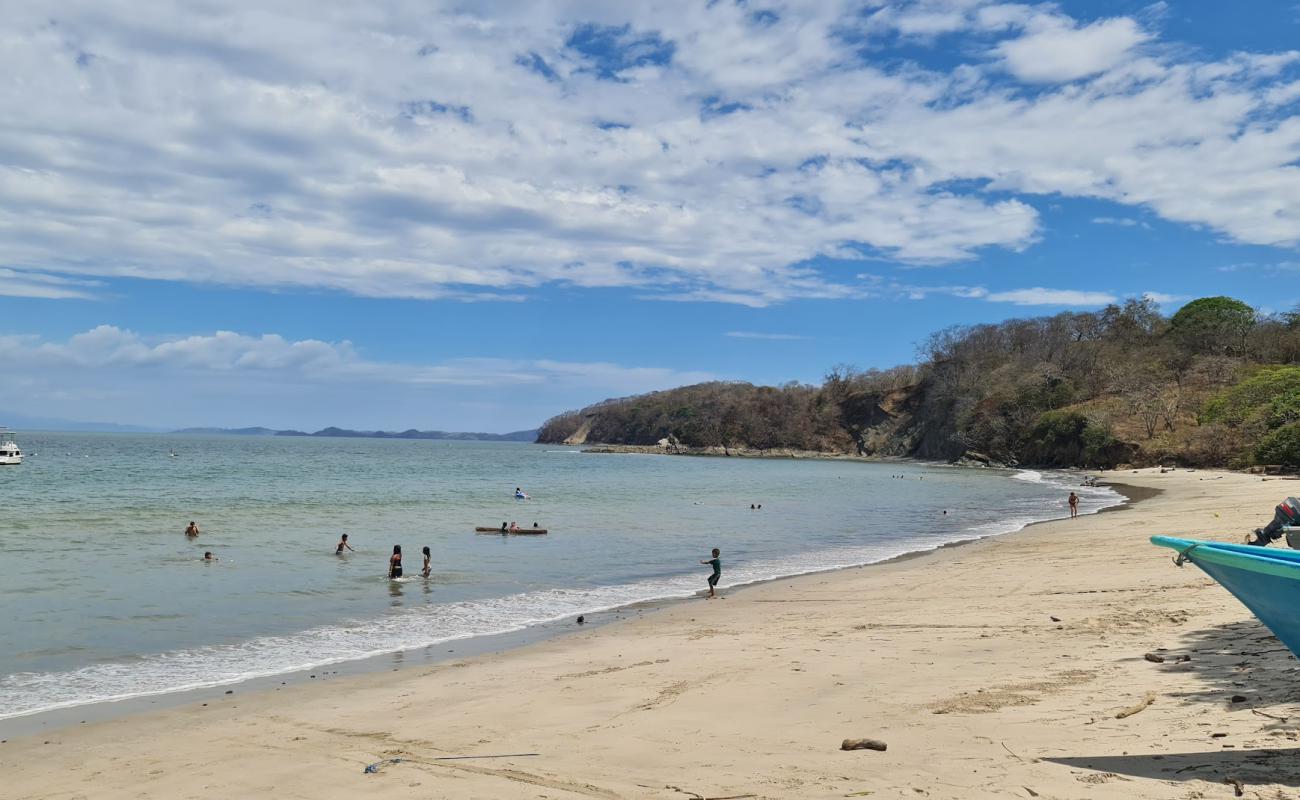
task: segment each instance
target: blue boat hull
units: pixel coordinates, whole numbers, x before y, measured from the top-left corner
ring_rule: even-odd
[[[1178,551],[1182,561],[1190,561],[1223,586],[1239,600],[1296,655],[1300,657],[1300,551],[1277,549],[1254,546],[1180,539],[1172,537],[1154,536],[1151,543]]]

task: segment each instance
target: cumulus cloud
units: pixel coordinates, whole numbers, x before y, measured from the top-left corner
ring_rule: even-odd
[[[291,340],[276,334],[252,335],[228,331],[186,336],[148,337],[115,326],[102,325],[59,341],[29,335],[0,335],[0,360],[23,379],[0,386],[0,407],[31,413],[82,414],[88,397],[104,401],[99,414],[144,425],[243,424],[243,420],[226,418],[225,398],[241,398],[231,407],[264,409],[268,423],[294,427],[316,417],[320,424],[351,423],[328,417],[340,408],[366,409],[378,405],[408,409],[409,416],[397,418],[390,411],[356,425],[411,425],[423,420],[428,428],[447,423],[441,412],[491,430],[535,424],[554,411],[588,402],[592,396],[626,395],[714,379],[713,373],[660,367],[536,359],[460,358],[434,363],[399,363],[366,359],[349,341]],[[519,418],[505,425],[492,423],[492,412],[501,393],[512,393],[511,411]],[[141,417],[141,409],[157,405],[146,400],[165,394],[169,400],[155,416]],[[315,402],[321,410],[308,411]]]
[[[1300,245],[1300,121],[1294,115],[1296,53],[1245,54],[1199,62],[1173,48],[1147,53],[1151,35],[1130,17],[1079,22],[1055,7],[963,0],[881,3],[870,0],[778,4],[762,13],[740,3],[609,4],[596,2],[447,4],[395,0],[321,11],[307,0],[211,5],[65,0],[55,14],[41,4],[13,4],[0,37],[0,96],[5,129],[0,155],[0,264],[30,279],[0,275],[0,293],[72,298],[93,293],[87,281],[126,277],[257,287],[321,287],[366,296],[514,300],[543,285],[629,288],[644,297],[766,305],[793,298],[858,297],[833,269],[809,266],[821,255],[940,265],[974,258],[985,248],[1025,249],[1043,236],[1033,198],[1056,195],[1107,199],[1250,244]],[[965,36],[961,65],[930,68],[881,49],[890,34],[938,48],[939,35]]]
[[[1109,70],[1130,57],[1134,48],[1150,38],[1132,18],[1105,19],[1081,27],[1071,19],[1054,15],[1035,15],[1022,35],[1000,43],[995,50],[1009,71],[1017,77],[1028,82],[1059,82],[1076,80]]]

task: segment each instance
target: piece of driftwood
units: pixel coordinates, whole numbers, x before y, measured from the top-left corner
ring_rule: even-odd
[[[1154,653],[1148,653],[1144,654],[1144,659],[1149,662],[1156,663],[1162,663],[1166,662],[1164,657]]]
[[[1148,692],[1139,704],[1123,709],[1115,714],[1115,719],[1123,719],[1134,715],[1144,710],[1155,702],[1156,697],[1153,692]]]
[[[887,750],[887,744],[880,740],[866,738],[861,739],[844,739],[841,745],[841,750],[848,751],[865,749],[883,752]]]
[[[710,797],[704,796],[692,791],[686,790],[674,785],[668,785],[664,787],[670,789],[678,793],[689,795],[692,800],[744,800],[758,797],[754,794],[747,794],[726,796]]]

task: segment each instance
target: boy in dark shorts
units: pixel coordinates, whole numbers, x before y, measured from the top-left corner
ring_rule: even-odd
[[[712,574],[708,577],[709,593],[709,599],[716,598],[716,593],[715,588],[720,578],[721,572],[720,551],[717,547],[712,550],[712,558],[708,560],[703,560],[699,563],[712,566],[713,570]]]

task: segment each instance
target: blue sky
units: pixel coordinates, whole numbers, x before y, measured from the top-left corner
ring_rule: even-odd
[[[1300,302],[1300,7],[1289,3],[1133,2],[998,3],[967,0],[905,2],[485,3],[475,8],[394,0],[323,13],[305,1],[196,10],[187,4],[67,1],[10,8],[0,43],[0,205],[0,354],[11,378],[0,385],[0,412],[167,427],[195,425],[513,430],[599,399],[714,378],[760,382],[817,381],[832,364],[884,367],[911,360],[917,343],[938,327],[1087,308],[1146,293],[1170,310],[1194,296],[1230,294],[1271,312]]]

